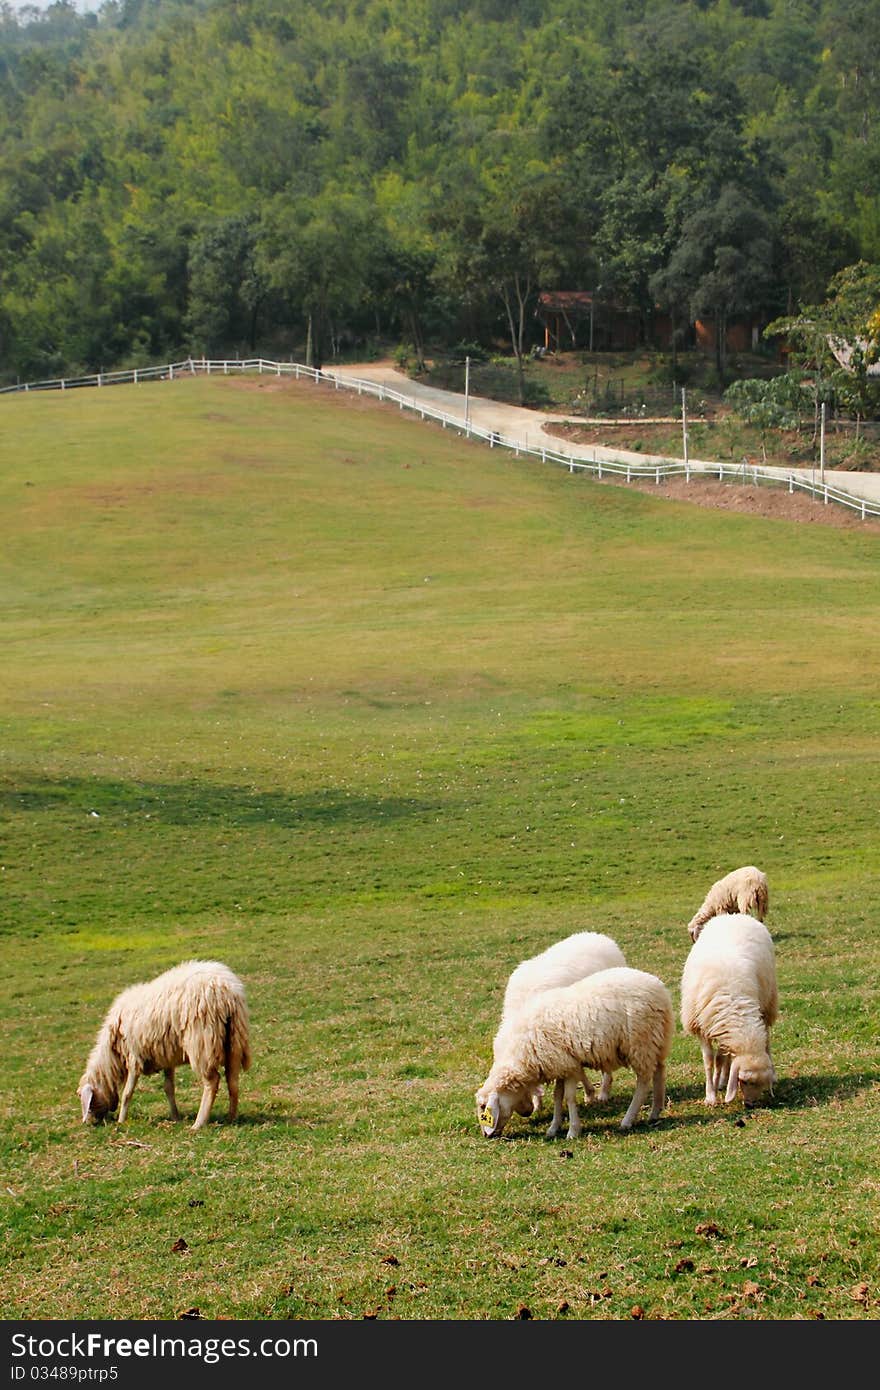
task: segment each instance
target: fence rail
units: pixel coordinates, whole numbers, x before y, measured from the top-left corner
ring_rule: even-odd
[[[472,420],[442,410],[423,400],[404,394],[380,382],[346,376],[343,372],[314,368],[299,363],[275,361],[260,357],[245,359],[211,359],[194,357],[161,366],[33,382],[0,388],[0,394],[41,392],[181,379],[198,375],[232,375],[252,372],[310,380],[389,402],[472,438],[512,451],[517,456],[528,456],[565,467],[569,472],[591,472],[599,478],[614,477],[627,481],[648,480],[659,484],[667,477],[712,477],[724,482],[786,486],[789,492],[801,491],[826,504],[838,504],[857,512],[861,518],[880,517],[880,503],[855,495],[824,481],[781,468],[653,456],[637,459],[605,446],[584,446],[581,454],[542,446],[476,425]]]

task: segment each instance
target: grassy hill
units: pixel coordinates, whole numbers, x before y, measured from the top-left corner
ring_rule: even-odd
[[[876,1222],[878,1054],[878,536],[698,510],[509,457],[355,396],[263,379],[168,383],[3,400],[1,773],[2,822],[3,1236],[0,1302],[8,1318],[172,1318],[191,1306],[210,1318],[590,1318],[876,1318],[880,1302]],[[515,1121],[508,1141],[483,1141],[473,1113],[510,969],[571,930],[609,931],[634,966],[660,974],[677,1000],[689,918],[715,877],[751,861],[769,874],[782,1008],[772,1044],[780,1083],[766,1108],[705,1110],[699,1045],[677,1032],[664,1120],[617,1133],[634,1081],[624,1069],[576,1142],[545,1143],[542,1122]],[[225,960],[248,984],[255,1060],[242,1085],[241,1124],[224,1125],[225,1091],[205,1132],[167,1122],[161,1083],[142,1080],[126,1127],[81,1127],[75,1087],[102,1016],[118,989],[195,955]],[[177,1092],[190,1122],[197,1091],[185,1068]]]

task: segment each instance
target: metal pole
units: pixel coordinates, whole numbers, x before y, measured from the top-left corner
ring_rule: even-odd
[[[687,426],[686,403],[686,388],[682,387],[681,393],[682,407],[682,420],[683,442],[684,456],[686,479],[689,480],[688,438]]]
[[[465,366],[465,420],[466,428],[469,424],[469,370],[470,358],[466,355]]]
[[[826,405],[823,401],[821,404],[820,429],[820,481],[824,486],[825,439],[825,429]]]

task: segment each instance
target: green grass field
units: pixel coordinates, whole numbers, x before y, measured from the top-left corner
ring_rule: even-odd
[[[195,1307],[207,1318],[871,1319],[880,1310],[880,1052],[878,1048],[880,531],[811,527],[670,503],[514,457],[343,392],[262,378],[165,383],[2,400],[2,650],[0,778],[3,1065],[0,1302],[5,1319],[174,1318]],[[669,1107],[659,1125],[618,1133],[634,1077],[623,1069],[576,1141],[545,1141],[546,1114],[489,1143],[478,1132],[473,1095],[486,1074],[506,976],[519,960],[576,929],[610,932],[633,965],[662,976],[677,1006],[690,917],[715,877],[751,861],[768,872],[782,1011],[772,1039],[779,1085],[766,1108],[705,1110],[699,1045],[678,1030],[669,1065]],[[118,989],[195,955],[225,960],[248,985],[255,1065],[243,1078],[240,1124],[225,1125],[225,1089],[205,1132],[189,1132],[199,1097],[188,1068],[177,1079],[184,1124],[169,1123],[160,1079],[141,1080],[127,1125],[81,1126],[76,1086],[102,1016]]]

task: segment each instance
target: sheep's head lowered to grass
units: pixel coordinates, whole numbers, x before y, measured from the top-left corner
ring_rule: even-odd
[[[733,1059],[731,1066],[725,1098],[725,1103],[735,1099],[738,1091],[741,1091],[745,1106],[750,1107],[759,1104],[768,1092],[772,1097],[776,1074],[772,1062],[766,1053],[741,1054]]]
[[[540,1106],[542,1095],[541,1088],[527,1086],[517,1089],[495,1090],[484,1084],[476,1094],[477,1118],[484,1136],[488,1138],[497,1137],[502,1133],[512,1114],[516,1113],[527,1117],[536,1113]]]
[[[81,1101],[83,1123],[96,1122],[102,1120],[110,1113],[116,1110],[118,1103],[118,1092],[114,1089],[105,1092],[96,1082],[90,1081],[87,1076],[83,1076],[77,1091]]]

